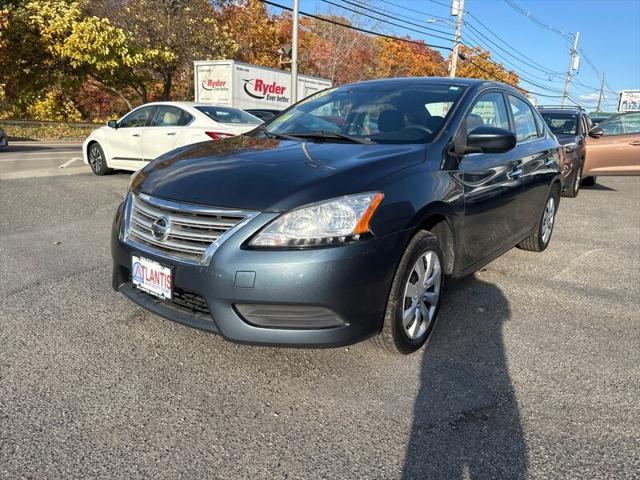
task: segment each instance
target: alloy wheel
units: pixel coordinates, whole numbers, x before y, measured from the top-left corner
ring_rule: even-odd
[[[429,250],[421,255],[415,263],[407,280],[404,291],[403,303],[402,322],[406,335],[413,340],[420,338],[428,329],[434,319],[440,295],[442,280],[442,271],[439,258],[435,251]]]
[[[581,174],[582,169],[580,166],[577,171],[574,183],[574,194],[578,192],[582,180],[582,176]]]
[[[544,211],[542,222],[542,240],[544,244],[548,243],[552,232],[554,222],[555,214],[555,200],[553,196],[549,197],[549,198]]]
[[[102,153],[100,149],[97,145],[93,145],[90,150],[89,155],[89,163],[91,167],[94,172],[99,172],[102,168],[103,162],[103,158]]]

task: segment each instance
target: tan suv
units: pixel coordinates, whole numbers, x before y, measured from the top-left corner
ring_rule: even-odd
[[[640,112],[631,112],[611,117],[590,130],[587,140],[587,144],[583,177],[583,185],[593,185],[597,175],[609,176],[616,175],[640,175]]]

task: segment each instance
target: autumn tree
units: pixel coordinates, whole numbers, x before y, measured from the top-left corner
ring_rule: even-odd
[[[475,78],[500,81],[515,86],[519,84],[519,77],[516,72],[507,70],[502,64],[492,61],[490,52],[478,47],[470,48],[465,46],[461,46],[459,52],[459,58],[456,70],[456,75],[460,77]]]
[[[165,100],[170,99],[176,79],[190,82],[193,60],[232,58],[238,50],[238,45],[229,33],[229,29],[219,22],[218,13],[208,0],[90,0],[88,7],[88,11],[102,17],[108,17],[111,22],[125,33],[126,38],[135,49],[144,52],[142,64],[137,66],[138,72],[144,72],[151,78],[160,82],[161,86],[159,97]]]
[[[265,4],[256,0],[238,0],[240,1],[222,2],[218,15],[218,22],[226,28],[230,37],[234,39],[237,46],[237,55],[229,57],[245,62],[269,67],[278,68],[280,59],[279,50],[284,45],[279,37],[280,25],[283,16],[272,15],[267,9]]]
[[[442,76],[446,75],[446,65],[444,60],[440,53],[423,43],[410,43],[405,41],[380,37],[375,39],[377,56],[376,75],[380,77],[425,76]]]

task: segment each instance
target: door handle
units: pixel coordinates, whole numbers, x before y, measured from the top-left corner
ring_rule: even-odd
[[[140,134],[135,133],[131,135],[134,137],[140,137]]]
[[[630,143],[630,145],[635,146],[640,146],[640,141],[634,141]]]
[[[175,136],[176,134],[176,132],[169,132],[165,134],[168,136]]]
[[[522,175],[523,171],[524,170],[520,167],[516,168],[513,169],[513,170],[508,173],[507,172],[507,177],[512,180],[517,179]]]

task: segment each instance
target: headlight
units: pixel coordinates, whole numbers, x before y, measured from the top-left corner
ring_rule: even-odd
[[[564,144],[564,148],[565,152],[570,153],[576,150],[577,144],[578,143],[573,142],[565,145]]]
[[[327,245],[345,243],[360,239],[361,235],[370,233],[369,222],[383,198],[383,194],[379,192],[373,192],[346,196],[301,207],[284,214],[268,225],[251,240],[249,245],[259,247],[271,247],[312,246]]]

